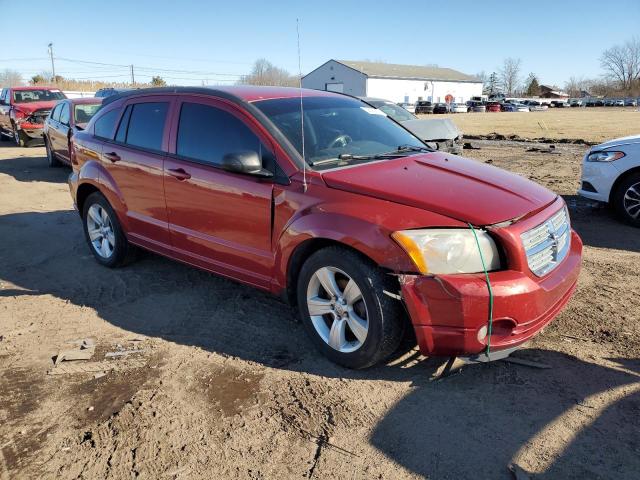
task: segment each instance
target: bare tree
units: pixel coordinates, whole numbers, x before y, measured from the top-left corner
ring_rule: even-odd
[[[5,87],[10,87],[23,85],[24,82],[21,74],[14,70],[6,69],[2,72],[0,72],[0,86]]]
[[[298,86],[299,83],[297,77],[292,75],[285,70],[274,65],[266,59],[263,58],[256,60],[250,74],[242,76],[238,83],[241,84],[279,86]]]
[[[576,98],[581,97],[582,92],[588,89],[587,82],[584,78],[580,77],[581,78],[575,77],[570,77],[568,81],[565,84],[565,90],[570,97]]]
[[[512,58],[510,57],[505,59],[502,66],[499,71],[500,79],[505,93],[509,96],[513,95],[518,87],[520,81],[521,59],[519,58]]]
[[[620,84],[621,91],[629,91],[640,78],[640,38],[635,37],[621,45],[616,45],[604,51],[600,58],[600,62],[608,77]]]

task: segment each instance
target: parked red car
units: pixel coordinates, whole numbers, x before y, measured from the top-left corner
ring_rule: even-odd
[[[499,102],[488,102],[486,105],[486,112],[500,112],[501,110],[501,106]]]
[[[422,352],[427,355],[481,355],[487,347],[489,298],[481,253],[493,291],[492,351],[507,351],[531,338],[560,312],[575,288],[580,267],[582,242],[570,226],[566,205],[560,196],[522,177],[482,163],[431,150],[399,124],[358,99],[328,92],[270,87],[222,87],[214,89],[187,87],[142,90],[109,97],[86,128],[72,137],[70,191],[82,218],[87,241],[97,262],[111,268],[131,261],[135,245],[279,295],[297,305],[304,325],[318,348],[337,363],[359,369],[383,360],[396,349],[404,333],[405,306]],[[304,110],[304,149],[301,122],[301,96]]]
[[[59,102],[53,109],[45,122],[43,134],[48,162],[49,166],[54,167],[58,166],[62,163],[70,165],[70,153],[71,138],[76,132],[85,128],[87,124],[100,107],[102,102],[102,98],[91,98],[85,98],[69,99]]]
[[[25,147],[36,144],[42,144],[42,137],[44,121],[56,103],[66,97],[59,89],[47,87],[13,87],[3,89],[0,95],[0,140],[13,139],[17,145]]]

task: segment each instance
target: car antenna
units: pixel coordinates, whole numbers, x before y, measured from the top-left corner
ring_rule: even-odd
[[[308,187],[306,179],[306,158],[305,153],[304,118],[302,83],[301,56],[300,43],[300,38],[299,19],[296,17],[297,45],[298,60],[299,74],[299,90],[301,122],[301,142],[303,165],[303,192],[307,193],[306,192]]]

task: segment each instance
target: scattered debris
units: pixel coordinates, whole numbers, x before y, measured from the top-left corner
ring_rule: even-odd
[[[148,350],[144,349],[133,349],[131,350],[121,350],[112,352],[108,352],[105,354],[105,358],[112,358],[123,357],[131,354],[142,353]]]
[[[92,411],[95,409],[93,408],[95,407],[91,406],[87,408],[88,411]]]
[[[105,376],[106,376],[106,372],[102,371],[103,372],[98,372],[94,374],[93,378],[96,379],[101,378]]]
[[[465,134],[462,138],[470,140],[508,140],[518,142],[529,142],[548,143],[571,144],[592,146],[598,144],[598,142],[589,142],[582,139],[578,139],[556,138],[557,139],[543,137],[535,138],[527,138],[516,135],[509,135],[508,137],[494,132],[486,135],[475,135]]]
[[[77,344],[79,348],[64,350],[59,351],[55,358],[54,365],[57,366],[63,361],[88,360],[92,358],[95,352],[95,340],[88,338],[87,339],[75,340],[67,343]]]
[[[74,374],[81,373],[102,373],[110,371],[121,371],[136,368],[140,368],[146,366],[146,359],[130,359],[130,360],[119,362],[109,361],[73,363],[64,363],[57,365],[46,373],[50,375]]]
[[[516,357],[509,356],[501,360],[511,363],[517,364],[534,368],[545,369],[549,369],[553,368],[550,365],[537,362]]]
[[[514,479],[515,480],[532,480],[532,476],[521,467],[515,463],[513,463],[508,466],[509,471],[511,472]]]
[[[463,149],[468,150],[479,150],[482,148],[480,147],[472,145],[470,142],[465,142],[463,145]]]
[[[566,334],[560,334],[560,336],[565,338],[582,341],[588,342],[589,340],[584,338]]]
[[[430,381],[438,381],[451,376],[455,374],[461,373],[463,367],[466,363],[464,360],[458,357],[450,357],[445,363],[439,366],[431,377]]]
[[[562,153],[559,151],[557,151],[555,145],[551,144],[548,148],[534,147],[527,148],[525,151],[528,152],[536,152],[550,154],[554,154],[559,155]]]
[[[492,159],[488,159],[483,163],[492,164],[493,162],[493,160]]]

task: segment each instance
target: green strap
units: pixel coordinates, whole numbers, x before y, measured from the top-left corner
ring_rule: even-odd
[[[489,277],[484,258],[477,234],[473,226],[469,222],[468,224],[470,228],[473,233],[480,256],[481,261],[489,294],[489,309],[488,328],[487,341],[486,354],[488,358],[490,353],[491,336],[492,332],[493,312],[493,305],[494,301],[492,288]]]

